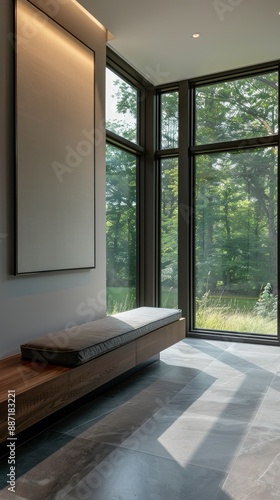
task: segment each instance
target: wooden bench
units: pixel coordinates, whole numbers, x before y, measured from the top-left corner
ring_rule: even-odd
[[[162,351],[186,337],[184,317],[162,327],[158,328],[127,343],[77,366],[66,366],[21,359],[20,353],[0,361],[0,379],[1,383],[0,396],[0,444],[8,438],[8,391],[15,391],[15,422],[17,434],[69,404],[75,401],[151,358]]]

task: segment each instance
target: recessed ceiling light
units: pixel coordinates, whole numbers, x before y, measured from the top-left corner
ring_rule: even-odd
[[[199,38],[200,36],[200,34],[198,33],[194,33],[193,35],[192,33],[192,38]]]

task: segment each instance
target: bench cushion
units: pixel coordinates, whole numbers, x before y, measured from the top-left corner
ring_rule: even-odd
[[[21,352],[22,358],[34,361],[71,366],[76,366],[84,363],[107,352],[115,349],[155,330],[180,319],[182,314],[181,310],[173,309],[150,307],[142,307],[110,316],[61,331],[48,334],[48,335],[21,345]]]

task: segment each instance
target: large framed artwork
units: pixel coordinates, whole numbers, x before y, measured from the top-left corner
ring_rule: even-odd
[[[94,124],[94,51],[76,38],[53,19],[27,0],[15,0],[15,90],[16,198],[16,258],[15,275],[62,270],[95,268],[95,225]]]

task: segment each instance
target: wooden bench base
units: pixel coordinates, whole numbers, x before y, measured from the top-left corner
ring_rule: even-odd
[[[156,330],[127,344],[77,367],[68,367],[55,365],[35,363],[22,360],[19,354],[0,361],[0,378],[1,382],[0,397],[0,444],[8,438],[8,408],[7,403],[8,391],[15,391],[15,402],[16,410],[15,414],[16,434],[24,430],[60,409],[73,402],[140,364],[166,348],[185,338],[185,318],[181,319]]]

